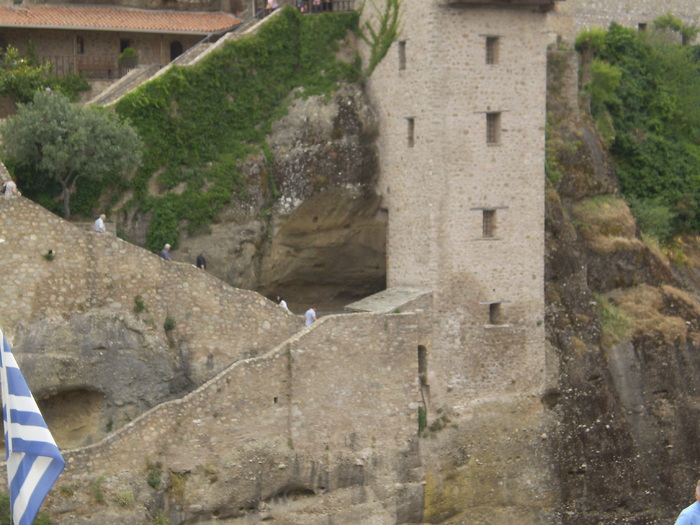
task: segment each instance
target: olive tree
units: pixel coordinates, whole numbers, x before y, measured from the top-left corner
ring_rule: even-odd
[[[136,167],[141,158],[142,144],[134,129],[125,121],[120,121],[117,116],[99,107],[88,107],[72,104],[64,95],[47,92],[36,92],[32,102],[20,106],[16,115],[9,117],[1,128],[3,156],[19,167],[25,167],[54,179],[61,185],[65,219],[70,219],[70,199],[79,181],[96,180],[113,173],[125,176]]]

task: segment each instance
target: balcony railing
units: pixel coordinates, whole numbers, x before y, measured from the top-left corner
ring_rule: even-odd
[[[45,56],[39,57],[42,63],[50,63],[52,66],[52,72],[58,75],[79,74],[87,78],[98,79],[112,79],[119,78],[128,72],[128,69],[120,67],[117,56],[101,56],[79,55],[55,55],[53,56]]]
[[[296,7],[303,13],[341,12],[354,11],[354,0],[297,0]]]

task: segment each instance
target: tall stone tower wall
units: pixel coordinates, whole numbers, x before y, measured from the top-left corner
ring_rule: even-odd
[[[420,447],[427,468],[425,519],[439,521],[447,511],[459,516],[463,523],[484,524],[504,521],[522,524],[550,522],[558,491],[548,476],[546,441],[547,414],[539,399],[546,387],[544,316],[544,169],[546,50],[555,35],[547,30],[547,15],[537,6],[475,5],[469,2],[402,2],[403,30],[369,80],[368,90],[379,114],[380,184],[388,212],[387,287],[412,286],[433,292],[431,319],[432,338],[427,351],[427,391],[429,425],[454,424],[436,440],[421,440]]]
[[[430,367],[432,400],[459,405],[475,397],[539,391],[542,385],[544,334],[543,323],[544,223],[544,146],[546,47],[550,39],[545,23],[546,15],[534,8],[447,7],[431,2],[404,3],[404,30],[370,80],[370,91],[380,113],[380,137],[381,189],[389,212],[387,271],[388,286],[417,286],[435,291],[434,338]],[[486,49],[489,38],[495,38],[495,63],[487,64]],[[492,137],[487,137],[490,118]]]

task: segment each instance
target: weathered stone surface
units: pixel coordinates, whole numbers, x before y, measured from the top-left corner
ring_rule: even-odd
[[[274,124],[268,140],[276,161],[269,167],[263,157],[245,159],[240,168],[248,184],[248,196],[244,202],[231,203],[206,230],[190,235],[183,230],[179,249],[172,253],[175,260],[193,264],[198,254],[205,250],[208,255],[208,271],[233,286],[256,290],[269,297],[284,296],[292,310],[303,312],[310,305],[334,307],[385,288],[386,213],[381,208],[381,199],[374,190],[377,168],[375,139],[377,131],[376,118],[360,86],[343,86],[328,102],[321,96],[292,98],[288,114]],[[131,238],[144,243],[149,217],[132,212],[125,212],[120,219]],[[273,177],[281,195],[271,202],[266,180]]]
[[[567,198],[559,197],[551,186],[547,193],[547,264],[546,268],[547,336],[558,373],[556,384],[549,385],[542,401],[558,424],[551,429],[552,458],[561,490],[559,524],[588,525],[603,523],[630,523],[649,524],[673,522],[681,507],[687,506],[697,475],[691,458],[697,458],[698,409],[700,396],[696,378],[700,372],[698,287],[690,286],[691,294],[681,290],[676,275],[688,283],[694,283],[695,263],[686,263],[683,269],[676,268],[662,254],[641,242],[633,218],[626,205],[599,175],[594,154],[579,151],[591,145],[577,144],[579,164],[571,172],[567,166],[559,188]],[[578,116],[565,112],[549,116],[555,120],[578,122]],[[696,254],[695,243],[685,240],[686,253]],[[567,141],[567,126],[560,126]]]
[[[132,314],[106,310],[73,315],[68,319],[56,318],[24,323],[18,327],[14,342],[14,349],[23,372],[30,380],[30,387],[37,399],[60,447],[69,448],[95,442],[157,404],[187,392],[193,385],[182,369],[188,363],[181,361],[176,348],[171,348],[164,334]],[[81,414],[90,416],[82,419]]]

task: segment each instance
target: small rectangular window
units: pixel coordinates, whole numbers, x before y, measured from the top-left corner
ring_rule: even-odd
[[[499,37],[495,36],[487,36],[486,39],[486,64],[498,64]]]
[[[407,146],[411,149],[414,145],[414,134],[415,122],[413,117],[409,117],[405,120],[407,120]]]
[[[642,31],[642,32],[647,30],[647,23],[639,23],[638,26],[638,31]]]
[[[484,238],[491,238],[495,237],[496,229],[496,210],[490,209],[483,209],[483,228],[482,233]]]
[[[398,43],[399,61],[399,70],[405,70],[406,68],[406,41],[399,41]]]
[[[502,325],[502,320],[501,303],[490,303],[489,306],[489,324],[494,325]]]
[[[501,115],[500,112],[492,112],[486,113],[487,121],[487,143],[492,145],[499,144],[500,140],[500,119]]]

